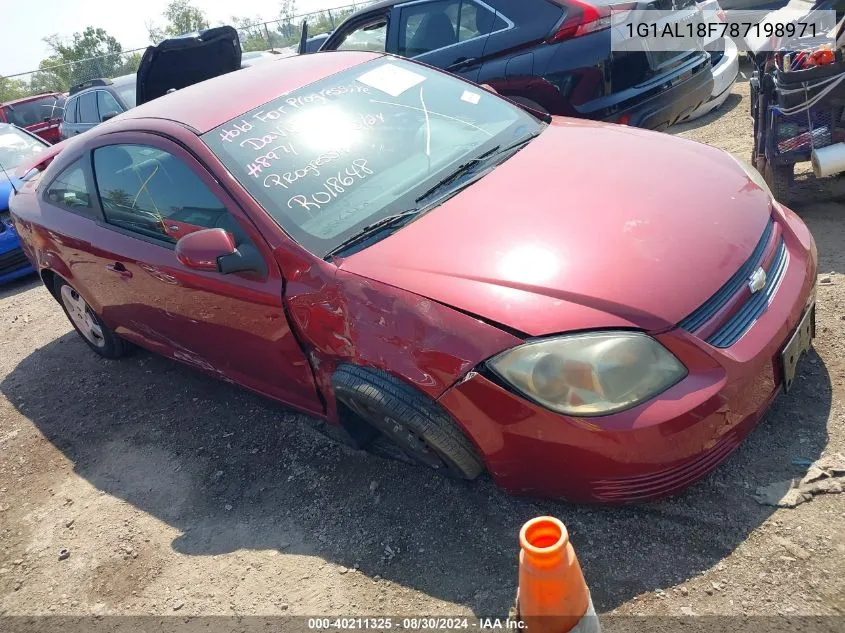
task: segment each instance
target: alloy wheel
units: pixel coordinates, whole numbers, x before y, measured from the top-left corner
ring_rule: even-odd
[[[89,343],[98,348],[103,348],[106,344],[102,329],[96,316],[88,305],[76,291],[68,285],[63,285],[61,289],[61,300],[70,318],[79,331]]]

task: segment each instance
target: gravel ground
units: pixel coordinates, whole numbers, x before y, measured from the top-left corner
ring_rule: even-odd
[[[295,614],[304,615],[505,614],[514,599],[518,529],[526,519],[549,512],[567,523],[599,612],[625,614],[839,614],[845,610],[845,495],[825,495],[791,510],[759,506],[751,496],[757,486],[803,474],[791,461],[845,450],[845,345],[845,219],[842,215],[843,182],[802,181],[796,208],[817,236],[822,271],[831,281],[819,287],[816,350],[802,363],[794,391],[777,401],[767,421],[712,475],[675,498],[657,504],[604,509],[508,497],[485,478],[470,485],[442,480],[427,471],[340,447],[316,432],[313,420],[141,350],[119,363],[98,359],[73,332],[60,309],[36,281],[28,279],[0,289],[0,580],[0,614]],[[726,149],[747,160],[751,141],[747,83],[740,80],[720,112],[671,132]]]

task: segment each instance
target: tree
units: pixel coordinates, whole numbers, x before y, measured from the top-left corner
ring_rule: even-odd
[[[150,40],[154,44],[166,38],[202,30],[210,26],[205,12],[191,4],[191,0],[172,0],[165,10],[162,15],[168,22],[163,28],[147,22],[147,27]]]
[[[117,70],[115,76],[131,74],[137,72],[143,54],[139,52],[135,52],[125,57],[121,65]]]
[[[292,21],[296,16],[297,7],[296,6],[296,0],[282,0],[281,4],[280,17],[282,22],[279,27],[279,31],[289,40],[293,37]]]
[[[54,34],[43,39],[52,51],[50,56],[39,63],[39,70],[33,76],[30,82],[31,92],[56,91],[65,91],[73,85],[80,82],[95,78],[116,76],[123,64],[121,44],[103,29],[88,26],[84,31],[75,33],[69,41],[65,40]]]
[[[271,48],[278,48],[284,45],[284,41],[280,34],[276,32],[275,28],[271,31],[268,25],[262,22],[261,18],[257,17],[253,18],[240,18],[233,16],[230,21],[238,31],[241,42],[242,50],[246,52],[264,50]]]
[[[0,103],[20,98],[28,95],[29,93],[27,84],[23,81],[15,79],[11,79],[0,76]]]

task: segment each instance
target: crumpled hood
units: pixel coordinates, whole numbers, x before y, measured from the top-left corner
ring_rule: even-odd
[[[601,327],[636,327],[651,331],[672,327],[712,296],[750,256],[772,213],[769,195],[752,182],[730,156],[709,146],[657,133],[627,127],[569,119],[556,119],[542,135],[493,172],[441,206],[382,241],[343,260],[342,269],[404,289],[531,335]]]

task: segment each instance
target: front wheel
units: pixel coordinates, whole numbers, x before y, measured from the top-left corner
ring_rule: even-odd
[[[476,453],[473,445],[447,413],[436,403],[406,384],[381,371],[368,368],[347,365],[339,367],[332,380],[337,399],[357,416],[385,436],[410,460],[437,471],[447,477],[457,479],[473,479],[483,472],[483,465]]]
[[[73,287],[63,280],[58,279],[56,283],[56,295],[68,318],[76,331],[94,352],[105,358],[112,359],[120,358],[126,351],[126,345],[100,318]]]

